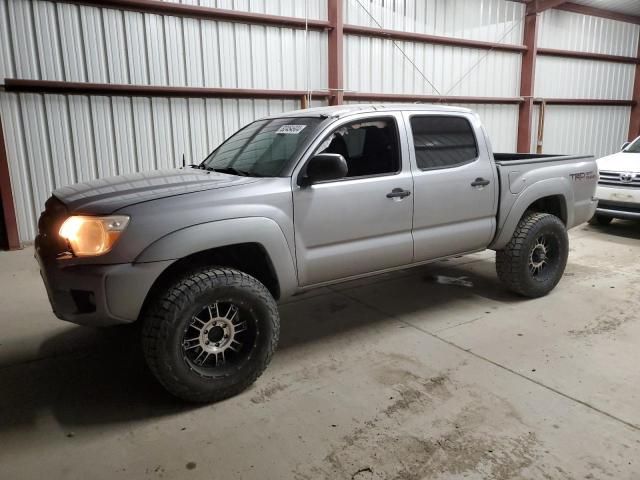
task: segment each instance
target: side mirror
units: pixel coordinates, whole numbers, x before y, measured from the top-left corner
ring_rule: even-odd
[[[321,181],[335,180],[346,177],[348,170],[348,166],[344,157],[340,154],[328,153],[322,153],[316,155],[309,160],[306,167],[306,172],[299,182],[300,186],[305,187]]]
[[[624,142],[621,148],[621,150],[623,150],[628,146],[629,146],[631,142]]]

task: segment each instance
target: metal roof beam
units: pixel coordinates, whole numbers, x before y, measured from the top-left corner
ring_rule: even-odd
[[[549,9],[556,8],[563,4],[567,2],[567,0],[530,0],[527,4],[526,11],[526,15],[534,15],[542,12]]]
[[[566,2],[556,7],[559,10],[593,16],[619,21],[636,24],[640,24],[640,16],[616,12],[616,11],[609,10],[586,6],[569,2]]]

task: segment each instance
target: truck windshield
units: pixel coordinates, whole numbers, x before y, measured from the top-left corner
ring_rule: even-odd
[[[297,152],[300,147],[322,120],[321,118],[279,118],[255,121],[237,132],[223,143],[215,150],[200,164],[200,168],[237,175],[269,177],[278,176],[285,166]]]
[[[623,152],[628,153],[640,153],[640,137],[638,137],[638,138],[623,150]]]

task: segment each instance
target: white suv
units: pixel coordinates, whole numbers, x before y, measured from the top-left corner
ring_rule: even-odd
[[[598,223],[604,225],[608,224],[615,218],[640,220],[640,136],[632,142],[625,143],[620,152],[598,159],[599,178],[596,196],[599,200],[596,214],[593,219]]]

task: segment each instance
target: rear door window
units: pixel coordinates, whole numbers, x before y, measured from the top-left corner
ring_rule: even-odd
[[[417,166],[422,170],[449,168],[472,162],[478,157],[478,148],[474,132],[468,120],[462,117],[450,116],[424,115],[426,116],[413,116],[410,121],[413,137]]]

